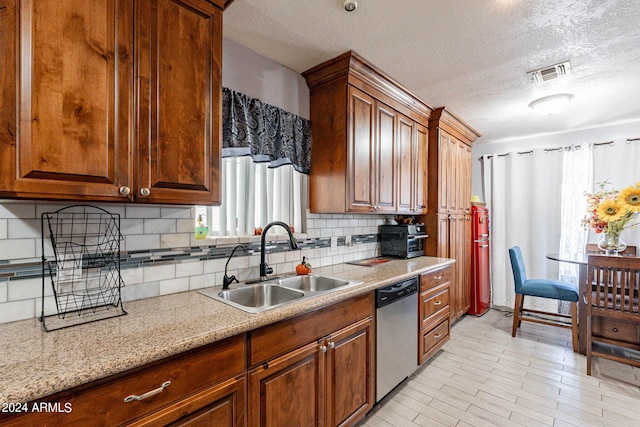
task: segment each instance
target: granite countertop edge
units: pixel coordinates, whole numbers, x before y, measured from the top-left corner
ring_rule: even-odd
[[[363,284],[330,292],[261,313],[251,314],[205,296],[197,290],[133,301],[124,304],[129,315],[45,333],[37,319],[24,320],[0,325],[0,347],[6,350],[0,364],[3,383],[0,387],[0,403],[21,403],[34,401],[65,390],[114,375],[282,320],[306,313],[376,289],[391,283],[454,263],[454,259],[431,257],[421,257],[405,260],[395,260],[373,267],[338,264],[314,269],[314,273],[354,280]]]

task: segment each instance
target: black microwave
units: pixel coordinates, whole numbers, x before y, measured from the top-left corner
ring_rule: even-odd
[[[425,240],[428,236],[424,224],[404,224],[400,225],[380,225],[381,245],[381,256],[392,256],[404,258],[411,258],[425,255]]]

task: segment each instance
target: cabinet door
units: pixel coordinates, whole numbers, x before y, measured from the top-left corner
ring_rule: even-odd
[[[375,161],[375,169],[374,210],[380,212],[395,212],[396,194],[397,188],[396,184],[397,168],[397,154],[396,144],[398,128],[398,113],[393,109],[380,102],[376,102],[375,106],[376,117],[375,126],[376,126],[374,155]]]
[[[416,141],[415,182],[415,214],[424,214],[427,212],[428,180],[428,129],[420,124],[416,123],[415,126]]]
[[[450,157],[452,157],[454,153],[450,147],[450,139],[447,133],[440,130],[439,134],[438,167],[438,213],[441,214],[450,212],[450,193],[453,191],[454,183],[450,181],[451,162]]]
[[[398,132],[397,147],[399,163],[398,161],[397,182],[398,194],[397,211],[404,213],[415,214],[414,210],[415,200],[415,188],[416,182],[415,177],[417,164],[416,163],[416,153],[415,125],[414,121],[400,114],[398,116]]]
[[[460,181],[459,179],[460,192],[462,196],[462,200],[460,202],[460,206],[464,214],[471,214],[471,204],[472,180],[472,147],[461,142],[460,141],[461,146],[459,163],[460,161]]]
[[[436,256],[440,257],[447,258],[453,257],[453,253],[454,252],[450,251],[451,247],[450,238],[451,240],[451,224],[450,215],[446,213],[442,214],[437,214],[437,251]]]
[[[131,427],[156,426],[160,425],[175,426],[205,426],[228,427],[238,427],[246,425],[245,402],[245,390],[246,384],[245,375],[231,379],[166,408],[129,425]]]
[[[373,381],[375,377],[373,352],[374,347],[373,334],[373,321],[371,317],[360,321],[331,335],[327,338],[328,355],[327,360],[326,426],[341,426],[352,425],[370,410],[375,402]]]
[[[313,342],[254,369],[249,372],[249,411],[248,426],[278,427],[319,426],[324,425],[324,405],[325,357],[326,353],[320,350],[320,344]]]
[[[0,162],[0,194],[13,197],[109,200],[119,200],[126,197],[119,194],[119,186],[131,186],[129,155],[131,140],[132,104],[132,85],[133,7],[131,2],[124,0],[66,1],[38,0],[34,1],[6,2],[0,15],[0,51],[2,62],[0,69]]]
[[[374,105],[374,99],[360,90],[349,86],[348,147],[348,155],[347,178],[348,193],[347,207],[350,212],[370,212],[374,209],[375,161],[374,120],[375,120]]]
[[[457,318],[457,313],[459,312],[462,297],[460,279],[460,265],[465,261],[460,258],[460,253],[458,245],[460,239],[459,234],[460,230],[459,226],[460,222],[458,216],[453,214],[449,216],[449,226],[448,230],[449,236],[449,258],[457,259],[453,269],[452,274],[450,292],[450,317],[453,319]]]
[[[449,213],[459,213],[459,203],[460,199],[459,188],[460,188],[459,183],[460,179],[459,172],[460,172],[459,161],[460,156],[459,141],[453,136],[449,134],[448,141],[448,151],[446,171],[448,187],[447,198],[447,205]]]
[[[220,161],[221,85],[221,48],[222,12],[205,0],[142,0],[136,3],[137,79],[137,92],[140,98],[138,107],[137,150],[139,157],[137,161],[135,199],[140,202],[195,204],[211,204],[220,202],[219,174]]]

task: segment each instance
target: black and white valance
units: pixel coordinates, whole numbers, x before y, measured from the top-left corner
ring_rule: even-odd
[[[311,138],[310,121],[301,117],[228,88],[223,88],[223,144],[222,157],[251,156],[255,162],[270,162],[269,168],[290,164],[299,172],[309,174],[310,168],[310,160]]]

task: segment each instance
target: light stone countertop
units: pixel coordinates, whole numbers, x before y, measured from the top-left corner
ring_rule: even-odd
[[[361,281],[361,285],[331,292],[256,314],[245,312],[200,294],[197,290],[129,302],[123,305],[128,315],[50,332],[44,332],[38,319],[0,324],[0,403],[21,403],[36,400],[61,391],[112,375],[269,324],[314,310],[375,289],[381,286],[456,262],[450,258],[420,257],[407,260],[395,260],[373,267],[367,267],[344,264],[314,268],[313,273]]]

